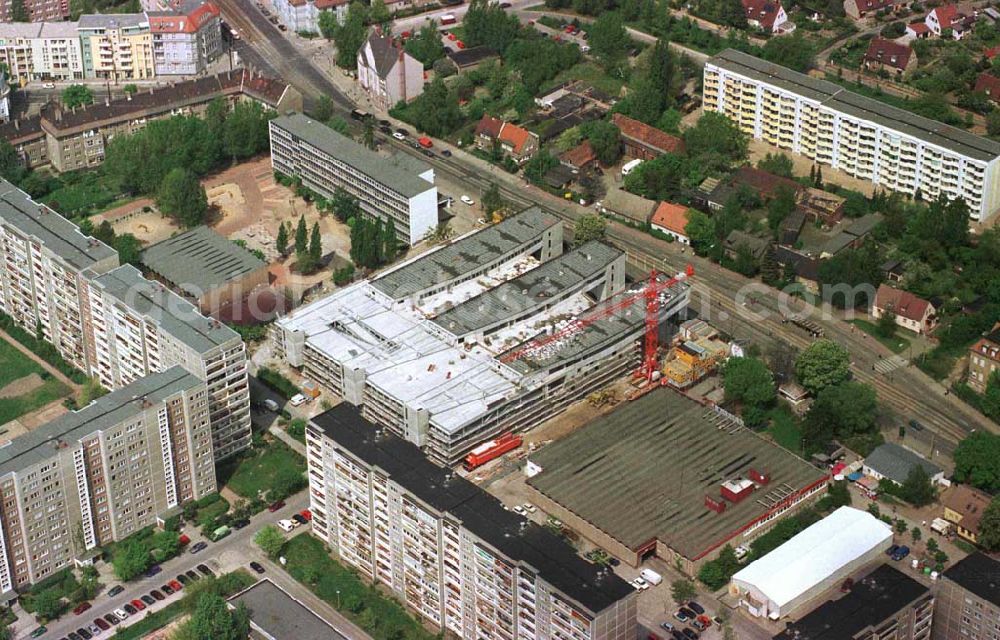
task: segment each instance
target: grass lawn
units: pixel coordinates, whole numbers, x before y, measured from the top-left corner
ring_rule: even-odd
[[[33,373],[41,374],[44,370],[33,360],[24,354],[13,345],[6,341],[0,339],[0,389],[11,382]]]
[[[134,198],[123,198],[117,181],[109,179],[99,169],[66,173],[59,176],[60,187],[47,194],[41,201],[68,217],[88,216]]]
[[[776,443],[802,457],[802,435],[800,426],[796,418],[787,407],[781,406],[772,410],[769,415],[771,423],[766,432],[773,438]]]
[[[910,343],[909,339],[900,335],[897,329],[895,336],[887,338],[881,335],[878,331],[878,327],[874,324],[866,320],[860,319],[855,319],[850,322],[881,343],[881,344],[897,354],[903,352],[909,347]]]
[[[395,600],[368,586],[352,571],[336,562],[325,550],[322,543],[310,535],[300,535],[288,541],[282,552],[287,561],[286,569],[291,576],[305,585],[319,597],[336,608],[370,634],[374,640],[431,640],[437,636],[426,629]]]
[[[612,96],[619,96],[624,82],[609,75],[595,63],[586,61],[579,63],[557,75],[548,86],[555,86],[566,81],[581,80]],[[544,88],[541,94],[545,93]]]
[[[37,364],[6,341],[0,340],[0,389],[16,380],[33,373],[39,374],[43,380],[42,385],[24,394],[12,397],[0,398],[0,425],[8,422],[68,395],[71,389],[54,378]]]
[[[271,489],[277,475],[289,469],[304,474],[306,470],[304,458],[280,441],[275,441],[247,457],[223,463],[217,470],[219,485],[226,485],[238,495],[249,500],[257,498],[260,492],[265,492]]]

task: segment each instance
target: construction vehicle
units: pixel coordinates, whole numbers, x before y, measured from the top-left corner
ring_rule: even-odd
[[[605,388],[589,394],[586,398],[589,404],[597,408],[607,405],[615,405],[618,401],[617,393],[613,389]]]
[[[664,382],[680,389],[686,388],[699,381],[712,372],[727,358],[729,350],[728,344],[718,339],[698,338],[694,340],[685,340],[673,347],[666,363],[663,368]]]
[[[519,435],[511,433],[506,433],[498,438],[484,443],[472,450],[467,456],[463,465],[466,471],[471,471],[502,455],[519,447],[523,442],[523,438]]]

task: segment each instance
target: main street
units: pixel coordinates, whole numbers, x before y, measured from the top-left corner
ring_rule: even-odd
[[[736,337],[759,343],[766,351],[773,343],[783,343],[801,351],[813,338],[794,325],[782,322],[777,306],[785,298],[776,291],[686,252],[676,243],[667,243],[635,229],[613,222],[608,227],[608,240],[629,253],[629,263],[637,275],[648,272],[649,267],[678,272],[688,262],[694,262],[697,274],[692,294],[692,309]],[[917,448],[932,455],[948,455],[958,441],[976,429],[999,432],[997,425],[946,392],[945,388],[915,368],[907,365],[884,375],[873,369],[874,364],[893,355],[876,341],[840,319],[836,313],[825,313],[802,302],[795,308],[807,311],[810,319],[822,326],[828,336],[846,347],[852,355],[854,378],[875,386],[881,403],[895,414],[894,424],[905,424],[911,417],[919,420],[927,429],[905,437],[921,441]],[[246,49],[255,48],[273,69],[299,89],[314,97],[321,93],[331,96],[338,109],[346,113],[355,106],[346,96],[346,79],[331,69],[326,77],[291,41],[266,20],[250,0],[220,0],[225,19],[240,30]],[[571,223],[590,210],[540,190],[524,180],[444,142],[435,141],[436,147],[452,150],[451,159],[437,154],[430,158],[402,142],[388,138],[382,143],[393,146],[395,151],[418,156],[451,182],[464,185],[469,193],[484,192],[495,182],[504,198],[520,207],[537,204]],[[741,291],[754,291],[759,305],[742,306]]]

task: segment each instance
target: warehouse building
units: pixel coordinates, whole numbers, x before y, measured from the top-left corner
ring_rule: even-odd
[[[876,562],[891,545],[893,536],[892,527],[867,512],[845,506],[841,507],[825,518],[807,528],[763,557],[751,563],[732,576],[729,588],[730,595],[753,616],[775,619],[791,615],[801,606],[843,580],[866,565]]]
[[[417,447],[365,419],[356,407],[344,403],[314,418],[306,430],[313,531],[341,560],[365,578],[381,584],[433,626],[464,639],[503,638],[561,638],[565,640],[635,640],[637,632],[637,592],[613,572],[585,560],[558,535],[507,510],[500,501],[447,468],[432,464]]]
[[[419,243],[438,225],[438,197],[433,168],[417,158],[404,154],[385,157],[364,147],[320,122],[316,122],[301,114],[277,117],[270,122],[272,169],[285,175],[299,178],[303,185],[327,198],[332,198],[339,187],[358,200],[362,211],[369,216],[393,224],[398,238],[409,246]]]
[[[529,428],[637,366],[645,316],[645,301],[625,298],[625,254],[596,241],[563,254],[561,224],[551,215],[532,208],[422,255],[374,279],[348,286],[277,321],[273,330],[276,353],[334,394],[363,409],[364,416],[423,448],[437,463],[454,464],[480,443],[507,431]],[[687,308],[688,288],[681,282],[663,293],[662,317],[673,317]],[[600,314],[570,335],[559,333],[584,315]],[[534,340],[542,335],[553,336],[544,345]]]
[[[635,566],[653,554],[694,574],[698,564],[713,557],[725,544],[742,545],[765,532],[781,518],[826,491],[827,476],[794,455],[738,425],[730,419],[667,388],[660,388],[621,406],[562,439],[529,454],[527,465],[528,485],[536,491],[533,502],[620,559]]]

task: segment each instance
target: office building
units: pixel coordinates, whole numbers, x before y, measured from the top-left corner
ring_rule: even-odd
[[[755,140],[760,140],[886,189],[907,194],[920,193],[926,201],[943,195],[950,199],[962,198],[969,207],[971,221],[985,221],[1000,208],[1000,143],[914,114],[848,91],[835,83],[811,77],[732,49],[711,58],[704,68],[703,101],[705,110],[724,114]]]
[[[401,242],[411,245],[417,244],[438,225],[438,195],[432,167],[409,155],[401,154],[385,157],[364,147],[320,122],[316,122],[301,114],[277,117],[270,122],[271,157],[274,170],[286,175],[300,178],[303,185],[327,198],[332,198],[339,187],[358,200],[362,211],[368,216],[380,219],[387,224],[391,221]]]
[[[364,416],[421,447],[436,462],[453,465],[478,445],[503,433],[530,428],[639,365],[639,342],[645,331],[645,302],[624,292],[625,254],[599,242],[589,242],[567,253],[562,253],[562,226],[554,216],[532,208],[428,252],[374,278],[343,288],[276,321],[272,333],[277,354],[335,395],[363,408]],[[688,286],[678,282],[662,293],[662,319],[672,318],[687,309]],[[580,330],[561,331],[572,323]]]
[[[931,636],[934,607],[934,596],[926,586],[887,564],[880,564],[875,570],[855,582],[848,593],[834,600],[829,600],[796,621],[788,623],[786,630],[775,636],[773,640],[928,640]]]
[[[86,280],[82,272],[101,273],[118,266],[118,256],[114,250],[96,239],[82,234],[77,226],[45,206],[32,201],[29,196],[6,181],[0,182],[0,310],[27,332],[40,335],[54,346],[62,357],[73,366],[86,371],[92,364],[86,303]]]
[[[1000,636],[1000,581],[996,580],[1000,572],[1000,562],[980,552],[976,552],[966,557],[944,571],[940,578],[937,590],[932,640],[952,640],[959,639],[980,640],[994,640]]]
[[[187,0],[168,10],[146,12],[152,37],[155,75],[196,75],[205,72],[206,68],[223,53],[220,11],[216,5],[207,0]]]
[[[637,592],[610,570],[582,559],[566,542],[543,527],[508,511],[498,500],[470,482],[428,461],[417,447],[367,421],[354,406],[344,403],[314,418],[307,428],[307,452],[313,531],[348,567],[386,588],[434,627],[468,640],[497,639],[633,640],[636,636]]]
[[[96,400],[86,407],[62,416],[9,442],[0,451],[0,591],[5,595],[39,581],[74,563],[92,558],[99,547],[127,537],[172,512],[182,503],[200,498],[216,490],[207,394],[205,383],[178,367],[136,381]]]
[[[85,77],[105,79],[115,82],[152,78],[156,76],[152,34],[149,19],[145,13],[129,14],[93,14],[81,16],[78,25],[78,33],[82,44],[84,73]]]
[[[75,80],[84,78],[82,46],[75,22],[41,22],[37,23],[0,23],[0,63],[6,65],[11,83],[22,84],[30,81]]]
[[[132,265],[125,265],[90,280],[88,290],[94,349],[94,364],[90,370],[106,388],[119,388],[143,377],[179,364],[207,384],[215,457],[220,460],[250,445],[251,432],[246,348],[242,338],[228,326],[202,315],[196,307],[159,283],[147,280]]]

